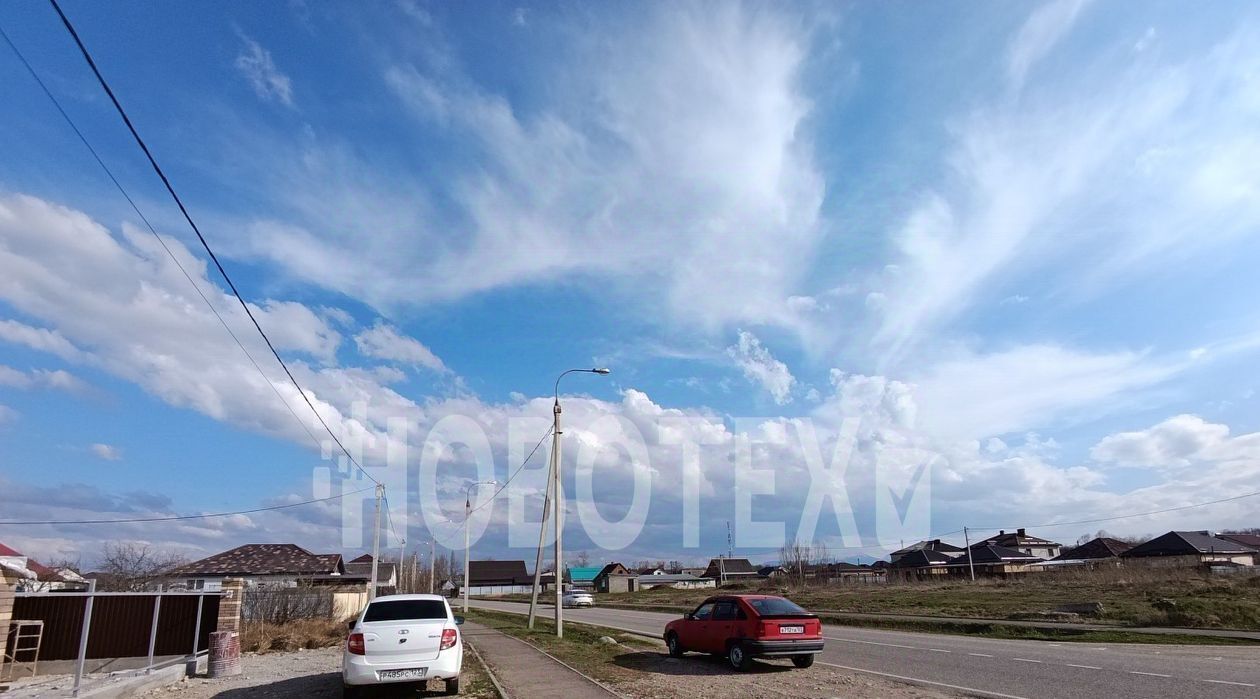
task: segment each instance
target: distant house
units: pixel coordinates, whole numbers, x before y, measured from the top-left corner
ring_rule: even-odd
[[[781,566],[775,565],[768,565],[757,568],[757,575],[761,578],[777,578],[784,575],[785,571]]]
[[[567,572],[568,581],[571,588],[587,590],[589,591],[595,589],[595,577],[602,571],[602,567],[597,566],[595,567],[568,567]]]
[[[533,577],[528,573],[524,560],[485,560],[481,561],[470,561],[468,572],[468,593],[473,596],[498,596],[502,595],[528,593],[532,591]],[[462,576],[458,576],[453,579],[455,584],[462,587],[464,580]],[[457,594],[463,594],[462,588]]]
[[[383,561],[377,564],[377,595],[396,594],[398,585],[398,572],[396,563]],[[365,554],[345,564],[345,570],[347,575],[365,579],[370,581],[373,558],[371,554]]]
[[[965,553],[951,560],[948,566],[951,575],[969,576],[973,569],[977,576],[1004,577],[1032,572],[1041,569],[1029,567],[1046,559],[1018,550],[987,543],[975,544]]]
[[[1020,528],[1013,532],[1007,532],[1001,529],[998,534],[973,545],[973,547],[992,545],[1019,551],[1027,555],[1043,559],[1051,559],[1061,554],[1062,544],[1028,534],[1024,528]]]
[[[1154,566],[1251,566],[1255,564],[1257,550],[1236,541],[1215,536],[1207,531],[1172,531],[1130,549],[1120,554],[1127,564]]]
[[[167,575],[167,582],[191,590],[218,591],[225,578],[243,578],[251,586],[297,587],[298,583],[320,585],[364,585],[368,579],[348,575],[341,554],[314,554],[294,544],[247,544],[176,568]]]
[[[635,591],[637,575],[618,562],[613,562],[604,566],[594,578],[594,590],[602,593],[619,593]]]
[[[635,571],[637,575],[657,575],[664,574],[668,571],[660,567],[654,566],[649,566],[647,567],[640,568]]]
[[[1260,566],[1260,535],[1252,534],[1217,534],[1219,538],[1239,544],[1255,550],[1257,552],[1253,556],[1253,565]]]
[[[686,573],[675,574],[643,575],[637,577],[635,584],[636,590],[645,590],[657,587],[668,587],[678,589],[695,589],[714,588],[717,584],[717,580],[710,578],[702,578]]]
[[[1130,549],[1133,545],[1113,538],[1099,537],[1078,546],[1066,550],[1058,556],[1046,562],[1045,567],[1051,567],[1069,565],[1076,565],[1095,566],[1109,564],[1119,564],[1121,554]]]
[[[966,549],[944,542],[939,539],[921,541],[893,552],[890,555],[890,563],[895,563],[902,557],[913,552],[925,550],[945,555],[950,557],[954,557],[963,553]]]
[[[888,574],[890,578],[900,580],[922,580],[942,578],[952,573],[948,567],[956,559],[946,554],[924,548],[910,551],[902,555],[888,567]]]
[[[702,577],[717,580],[719,585],[742,580],[758,580],[758,570],[747,558],[724,558],[720,557],[711,559]]]
[[[86,579],[73,570],[66,568],[49,568],[0,542],[0,566],[7,570],[10,576],[18,580],[17,591],[24,592],[75,591],[86,589],[88,584]]]

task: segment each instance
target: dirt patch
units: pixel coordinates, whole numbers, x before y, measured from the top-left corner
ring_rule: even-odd
[[[289,652],[273,652],[265,655],[247,654],[242,658],[244,673],[235,677],[209,679],[203,676],[187,679],[177,684],[150,692],[144,696],[152,698],[167,697],[182,699],[273,699],[284,697],[301,697],[309,699],[339,699],[342,695],[341,670],[341,649],[339,643],[337,647]],[[472,654],[465,650],[460,696],[490,699],[498,696],[483,669]],[[409,688],[377,692],[376,697],[422,697],[443,695],[444,682],[431,682],[427,692]]]

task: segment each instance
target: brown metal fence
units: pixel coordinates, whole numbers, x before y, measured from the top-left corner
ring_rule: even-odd
[[[207,648],[209,634],[215,630],[219,601],[218,593],[95,593],[85,659],[98,659],[188,655]],[[88,597],[86,593],[19,593],[14,600],[13,620],[43,621],[44,627],[39,656],[39,661],[76,660],[79,656],[81,634]],[[198,634],[197,645],[193,645],[194,632]],[[198,606],[201,611],[198,625]]]

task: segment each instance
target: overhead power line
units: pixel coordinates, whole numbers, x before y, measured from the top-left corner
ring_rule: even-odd
[[[495,492],[492,496],[476,507],[468,511],[469,517],[473,513],[493,502],[496,497],[505,490],[512,481],[524,468],[530,461],[547,437],[551,435],[554,428],[553,424],[539,440],[534,447],[517,468]]]
[[[58,520],[28,521],[0,521],[0,525],[56,525],[143,523],[204,519],[250,514],[292,508],[339,499],[351,495],[372,490],[372,486],[328,497],[287,504],[245,510],[192,515],[118,519]]]
[[[33,67],[0,26],[0,36],[10,48],[107,176],[169,257],[250,362],[299,425],[317,447],[322,447],[321,442],[297,414],[290,403],[280,392],[239,338],[157,231],[79,128]]]
[[[1209,501],[1143,512],[1065,522],[1054,522],[1028,525],[1024,525],[1025,529],[1038,528],[1044,529],[1056,527],[1100,523],[1160,514],[1204,507],[1253,497],[1260,496],[1260,490],[1235,496]],[[1008,528],[992,527],[975,527],[970,529],[980,530],[995,531]]]
[[[153,169],[176,204],[183,216],[264,342],[317,419],[345,456],[364,476],[377,485],[382,484],[364,469],[331,429],[291,371],[260,324],[235,284],[193,219],[165,173],[142,138],[74,27],[56,0],[49,0],[89,67]]]

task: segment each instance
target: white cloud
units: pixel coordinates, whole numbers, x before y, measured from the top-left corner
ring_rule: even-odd
[[[82,360],[84,356],[78,349],[55,330],[37,328],[12,320],[0,319],[0,340],[42,351],[50,352],[63,359],[74,361]],[[4,216],[7,212],[0,205],[0,216]]]
[[[419,182],[406,173],[382,173],[346,146],[312,141],[278,152],[275,143],[242,150],[259,154],[253,167],[294,215],[291,221],[259,220],[243,226],[236,253],[269,259],[301,278],[382,307],[464,297],[485,290],[564,277],[633,296],[660,321],[678,320],[713,332],[734,321],[779,323],[791,321],[787,300],[810,265],[810,253],[822,235],[818,222],[825,184],[812,158],[806,122],[811,106],[799,83],[810,37],[804,23],[736,5],[713,8],[661,5],[633,32],[619,25],[578,46],[590,51],[549,79],[548,102],[528,112],[462,74],[455,56],[444,56],[429,65],[398,63],[386,71],[385,80],[413,116],[465,154],[469,167],[449,169],[443,183]],[[461,244],[449,245],[451,230],[459,230]],[[371,235],[346,236],[346,231],[371,231]]]
[[[1035,11],[1023,25],[1008,49],[1007,68],[1008,77],[1013,86],[1019,87],[1024,83],[1026,75],[1037,62],[1046,56],[1074,25],[1079,14],[1088,0],[1050,0]]]
[[[738,343],[727,349],[727,354],[741,370],[747,379],[766,390],[780,406],[792,401],[792,392],[796,380],[785,363],[774,358],[768,349],[764,347],[756,336],[749,332],[741,330],[738,334]]]
[[[0,404],[0,425],[16,420],[18,416],[18,413],[10,407]]]
[[[7,386],[20,389],[43,388],[62,390],[70,392],[80,392],[86,389],[86,384],[72,374],[64,370],[55,370],[37,369],[25,372],[0,364],[0,386]]]
[[[1252,459],[1260,459],[1260,433],[1231,438],[1229,427],[1221,424],[1208,423],[1199,416],[1183,414],[1168,419],[1146,430],[1119,433],[1107,436],[1092,448],[1090,456],[1097,461],[1113,465],[1157,469],[1178,468],[1204,461],[1222,461],[1248,457]]]
[[[1093,354],[1051,345],[1031,345],[983,355],[966,352],[930,365],[915,380],[921,427],[937,435],[958,439],[977,438],[1048,426],[1070,414],[1080,420],[1083,414],[1093,417],[1124,402],[1133,392],[1148,388],[1173,376],[1182,366],[1131,352]]]
[[[290,78],[279,70],[275,65],[270,52],[253,39],[242,34],[241,38],[244,44],[243,51],[236,57],[235,67],[244,75],[260,98],[279,102],[287,106],[292,106],[292,87]]]
[[[95,443],[90,445],[89,449],[96,457],[109,461],[118,461],[122,459],[122,452],[116,447],[108,444],[100,443]]]
[[[427,347],[416,339],[401,334],[394,326],[380,322],[355,336],[355,341],[360,353],[370,357],[428,368],[434,371],[445,373],[447,369],[443,362]]]

